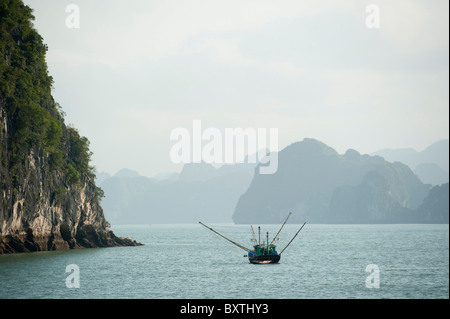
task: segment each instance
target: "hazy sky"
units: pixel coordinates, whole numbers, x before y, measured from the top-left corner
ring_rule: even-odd
[[[371,153],[382,148],[412,147],[419,151],[432,143],[449,137],[449,4],[448,0],[342,1],[331,0],[223,1],[203,0],[156,1],[142,0],[24,0],[35,11],[35,25],[49,48],[47,59],[49,70],[55,81],[53,95],[66,113],[66,123],[71,123],[90,140],[94,166],[99,170],[113,174],[121,168],[127,167],[147,176],[181,169],[170,161],[169,152],[174,143],[169,139],[172,129],[182,127],[192,130],[192,120],[202,120],[202,128],[279,128],[279,149],[307,137],[318,139],[342,153],[351,147],[362,153]],[[66,6],[74,3],[80,8],[80,28],[68,28]],[[380,10],[380,28],[367,28],[367,4],[376,4]]]

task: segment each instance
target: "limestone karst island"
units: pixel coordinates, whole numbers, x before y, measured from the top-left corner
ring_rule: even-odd
[[[90,165],[89,139],[80,135],[76,128],[68,126],[64,123],[63,110],[51,96],[52,78],[48,72],[45,58],[47,47],[34,27],[32,10],[20,0],[3,0],[0,5],[0,184],[0,253],[10,253],[96,247],[123,246],[141,245],[130,238],[119,238],[109,229],[110,225],[105,218],[100,202],[103,192],[95,183],[93,169]]]

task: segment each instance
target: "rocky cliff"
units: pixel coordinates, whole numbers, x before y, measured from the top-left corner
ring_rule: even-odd
[[[45,55],[47,48],[32,24],[33,17],[31,9],[18,0],[3,0],[0,5],[0,253],[7,253],[91,247],[100,247],[130,245],[140,245],[129,238],[117,238],[109,228],[109,224],[105,219],[100,202],[102,190],[95,185],[93,169],[89,164],[91,154],[88,140],[80,135],[76,129],[65,125],[62,111],[51,95],[52,78],[48,75]]]

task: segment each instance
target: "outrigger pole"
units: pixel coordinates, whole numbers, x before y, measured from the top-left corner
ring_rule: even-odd
[[[208,229],[217,234],[223,238],[227,240],[240,248],[246,251],[246,252],[250,252],[251,250],[235,242],[228,238],[211,228],[199,221],[199,223]]]
[[[278,232],[275,236],[270,244],[271,246],[273,243],[276,239],[279,234],[284,226],[291,215],[292,213],[290,212],[283,224]]]
[[[279,254],[280,255],[282,254],[291,243],[302,229],[306,223],[306,221],[297,232],[291,240],[286,246]]]

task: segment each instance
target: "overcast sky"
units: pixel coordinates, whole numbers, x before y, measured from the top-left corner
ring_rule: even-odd
[[[151,178],[156,173],[180,170],[180,165],[172,164],[169,154],[174,142],[169,139],[172,129],[182,127],[192,130],[192,120],[202,120],[202,128],[279,128],[279,149],[307,137],[318,139],[342,153],[351,147],[362,153],[371,153],[380,149],[411,147],[419,151],[440,139],[448,139],[449,125],[449,2],[445,0],[348,1],[324,0],[303,1],[231,0],[222,1],[204,0],[160,1],[138,0],[24,0],[35,11],[35,25],[49,48],[47,59],[50,73],[54,79],[53,96],[66,113],[66,123],[71,123],[90,140],[94,164],[98,170],[113,174],[125,166]],[[80,8],[80,28],[68,28],[66,6],[74,3]],[[380,9],[380,28],[368,28],[366,6],[373,3]]]

